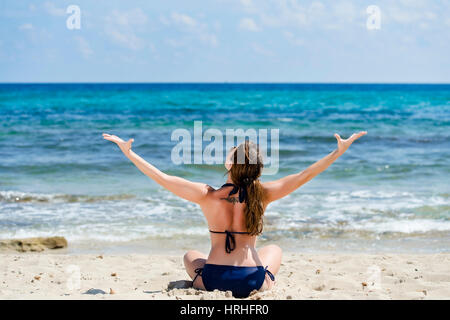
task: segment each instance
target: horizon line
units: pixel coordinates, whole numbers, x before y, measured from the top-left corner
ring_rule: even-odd
[[[316,84],[343,85],[450,85],[450,82],[252,82],[216,81],[207,82],[201,81],[182,81],[178,82],[174,81],[148,81],[125,82],[105,81],[76,81],[72,82],[58,81],[51,81],[23,82],[15,81],[17,82],[6,82],[0,81],[0,84],[282,84],[293,84],[291,85],[299,84],[303,84],[307,85]]]

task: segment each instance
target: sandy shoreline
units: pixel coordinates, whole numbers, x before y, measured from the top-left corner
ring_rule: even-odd
[[[168,289],[169,284],[181,285],[189,278],[184,270],[181,256],[130,254],[132,255],[75,255],[44,253],[14,253],[0,254],[0,299],[232,299],[229,294],[221,292],[206,292],[193,289]],[[450,299],[450,254],[383,254],[375,255],[353,254],[315,254],[285,253],[275,288],[270,291],[256,293],[247,299]]]

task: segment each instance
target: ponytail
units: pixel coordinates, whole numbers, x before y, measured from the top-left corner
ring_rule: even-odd
[[[263,220],[264,210],[262,201],[263,199],[263,188],[259,180],[257,179],[247,186],[247,201],[245,209],[245,220],[247,232],[251,235],[259,235],[263,230]]]
[[[245,200],[246,204],[244,213],[247,232],[251,235],[259,235],[263,229],[263,221],[264,209],[263,205],[264,191],[259,179],[261,175],[263,167],[262,159],[260,155],[258,146],[251,142],[247,141],[234,150],[233,163],[230,172],[231,178],[234,183],[241,188],[245,189],[246,193]],[[238,154],[245,155],[245,162],[241,163],[237,162]]]

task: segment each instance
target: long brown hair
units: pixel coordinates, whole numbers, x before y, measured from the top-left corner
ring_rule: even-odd
[[[263,229],[263,221],[264,209],[263,205],[264,191],[259,179],[262,173],[263,167],[263,163],[262,158],[259,152],[259,146],[250,141],[247,140],[236,148],[232,157],[232,165],[229,171],[232,180],[234,184],[240,187],[246,188],[247,193],[245,211],[245,222],[247,231],[251,235],[257,235],[261,233]]]

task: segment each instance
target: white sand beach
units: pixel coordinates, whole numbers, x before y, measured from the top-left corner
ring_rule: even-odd
[[[201,291],[190,288],[176,288],[190,285],[189,278],[184,269],[181,256],[150,255],[137,254],[123,255],[71,255],[45,252],[37,253],[0,253],[0,299],[233,299],[230,293]],[[450,254],[382,254],[376,255],[354,254],[315,254],[285,253],[280,271],[275,278],[277,282],[273,290],[253,294],[248,299],[450,299]]]

